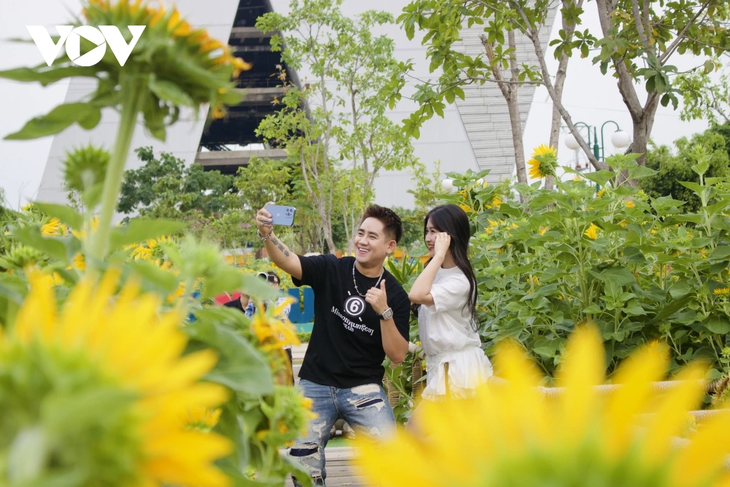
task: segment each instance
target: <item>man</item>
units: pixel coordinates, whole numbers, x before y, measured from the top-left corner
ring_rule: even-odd
[[[263,207],[257,214],[258,232],[272,261],[291,276],[294,284],[311,286],[315,294],[314,327],[299,375],[302,392],[313,401],[312,411],[319,416],[310,423],[308,433],[291,448],[290,455],[298,459],[311,473],[314,485],[324,486],[326,477],[324,448],[328,440],[331,427],[340,416],[362,434],[374,439],[380,439],[394,430],[395,420],[382,385],[383,370],[382,363],[386,355],[395,363],[402,362],[408,350],[409,314],[410,305],[407,294],[383,265],[385,259],[395,248],[402,235],[402,221],[392,210],[372,204],[364,213],[355,240],[355,257],[336,258],[332,255],[305,257],[294,254],[274,235],[269,212]]]

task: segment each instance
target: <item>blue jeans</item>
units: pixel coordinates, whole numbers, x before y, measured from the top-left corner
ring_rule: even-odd
[[[385,392],[380,384],[368,384],[348,389],[344,389],[322,385],[303,379],[299,385],[304,395],[312,400],[312,411],[319,416],[310,422],[306,436],[298,440],[290,450],[289,455],[302,463],[312,476],[314,485],[325,485],[326,474],[324,449],[329,439],[331,429],[337,419],[341,417],[360,434],[376,441],[393,433],[395,429],[395,420]],[[294,479],[295,486],[301,485]]]

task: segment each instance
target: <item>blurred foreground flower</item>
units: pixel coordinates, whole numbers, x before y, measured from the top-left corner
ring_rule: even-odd
[[[403,434],[384,445],[359,444],[358,467],[373,486],[389,487],[416,485],[426,487],[461,486],[489,487],[574,486],[638,487],[655,486],[691,487],[725,485],[728,479],[724,463],[729,450],[730,414],[724,411],[713,415],[690,434],[686,445],[677,446],[677,438],[687,429],[690,410],[702,402],[704,369],[697,364],[686,367],[677,377],[678,385],[660,395],[651,383],[663,379],[669,364],[664,347],[653,345],[639,350],[622,364],[611,382],[621,385],[608,393],[597,388],[604,380],[605,359],[602,341],[595,328],[583,327],[574,333],[567,345],[566,359],[556,379],[563,388],[559,396],[547,397],[538,389],[542,375],[521,348],[512,343],[500,346],[495,365],[504,383],[491,383],[481,388],[474,400],[424,404],[418,427],[426,439]]]
[[[216,355],[209,349],[181,356],[187,342],[186,335],[178,328],[182,318],[177,312],[161,312],[159,298],[152,294],[140,295],[136,285],[126,284],[116,296],[119,273],[109,270],[99,283],[88,276],[72,289],[62,309],[57,309],[52,280],[30,271],[31,289],[13,324],[7,325],[0,341],[0,485],[64,485],[151,486],[168,485],[217,487],[227,485],[229,479],[211,463],[230,452],[233,446],[220,435],[187,429],[188,412],[216,406],[226,400],[228,390],[216,384],[198,382],[216,365]]]

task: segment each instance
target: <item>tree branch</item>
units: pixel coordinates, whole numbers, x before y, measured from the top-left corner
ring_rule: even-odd
[[[662,55],[659,59],[659,64],[663,66],[668,59],[677,49],[679,44],[684,37],[684,35],[689,28],[693,25],[696,20],[709,5],[714,0],[707,0],[698,11],[682,29],[674,40]]]
[[[543,82],[549,93],[555,108],[557,108],[563,119],[566,123],[571,133],[575,138],[591,163],[597,170],[608,169],[608,166],[604,162],[598,161],[591,151],[589,146],[579,133],[574,124],[570,115],[563,105],[561,100],[558,96],[550,79],[550,75],[545,60],[545,56],[539,38],[539,34],[535,28],[531,27],[526,34],[533,44],[534,50],[540,66],[543,78]],[[525,13],[521,6],[513,0],[511,2],[525,23],[529,24]]]
[[[644,24],[643,17],[640,11],[638,0],[631,0],[632,10],[634,17],[634,21],[640,41],[644,47],[647,51],[650,47],[644,28]]]

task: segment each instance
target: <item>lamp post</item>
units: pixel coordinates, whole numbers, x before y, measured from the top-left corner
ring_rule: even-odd
[[[612,120],[608,120],[601,125],[601,137],[599,146],[597,126],[592,126],[582,122],[573,124],[577,127],[581,126],[587,128],[588,138],[587,142],[590,148],[592,144],[592,152],[597,161],[605,161],[605,150],[604,129],[607,124],[611,123],[616,126],[616,130],[611,136],[611,143],[616,148],[622,148],[628,146],[629,142],[629,137],[627,133],[623,131],[617,123]],[[565,146],[572,150],[578,150],[580,147],[575,137],[571,133],[566,137]],[[591,138],[591,129],[593,129],[593,135]]]

